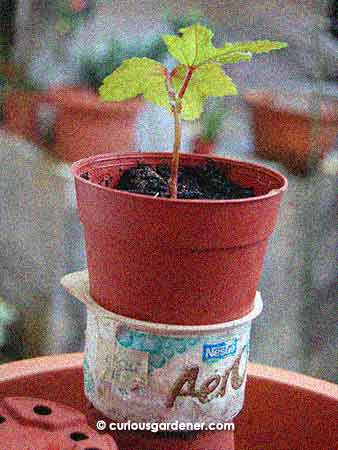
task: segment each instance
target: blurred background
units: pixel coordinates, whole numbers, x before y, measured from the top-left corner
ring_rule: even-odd
[[[91,154],[112,151],[170,151],[173,134],[171,118],[160,109],[144,102],[133,102],[128,107],[100,104],[96,92],[103,78],[129,56],[146,56],[171,64],[160,34],[173,33],[183,26],[198,22],[213,28],[215,45],[228,41],[267,39],[286,41],[289,49],[257,57],[251,62],[226,67],[226,71],[238,86],[240,96],[217,100],[211,98],[201,120],[184,124],[183,151],[217,154],[264,164],[280,171],[288,177],[289,187],[282,204],[278,226],[270,242],[260,286],[265,309],[254,325],[251,360],[300,372],[331,381],[337,381],[336,278],[336,175],[337,159],[338,45],[337,2],[320,0],[255,0],[193,1],[125,0],[121,2],[98,0],[0,0],[0,261],[0,362],[47,354],[83,350],[86,311],[80,304],[64,292],[59,281],[64,274],[85,268],[86,264],[82,230],[77,213],[73,181],[69,169],[72,161]]]

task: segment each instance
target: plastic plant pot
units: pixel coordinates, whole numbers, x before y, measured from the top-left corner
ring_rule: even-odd
[[[56,117],[53,132],[53,151],[60,159],[73,162],[79,159],[106,152],[119,153],[133,150],[135,133],[134,129],[136,117],[142,106],[142,100],[136,99],[124,102],[112,103],[103,103],[95,93],[83,88],[69,87],[57,87],[50,90],[47,101],[55,108]]]
[[[40,100],[41,102],[44,95],[40,92],[30,91],[11,90],[6,96],[4,107],[4,125],[7,130],[12,133],[38,144],[40,140],[37,124],[37,111]]]
[[[0,401],[0,450],[95,450],[119,450],[110,435],[101,435],[88,426],[86,417],[81,413],[73,408],[43,399],[24,397],[6,397]]]
[[[244,96],[252,115],[252,126],[254,137],[255,152],[261,157],[281,162],[295,173],[306,174],[312,159],[316,162],[324,158],[334,148],[334,144],[338,134],[338,118],[337,101],[326,99],[321,99],[320,112],[320,119],[316,123],[310,113],[310,105],[315,101],[308,95],[286,95],[269,91],[251,91]]]
[[[235,422],[235,450],[274,450],[278,449],[329,450],[336,448],[336,424],[338,393],[338,387],[334,384],[292,372],[249,363],[245,406]],[[0,365],[0,397],[15,396],[29,396],[62,403],[88,414],[88,409],[83,389],[82,354],[64,354],[4,364]],[[129,439],[126,432],[115,433],[115,438],[120,450],[130,450],[128,443],[136,439],[147,446],[146,438],[135,432]],[[192,450],[183,443],[179,450]],[[212,449],[207,445],[203,445],[203,449]],[[163,447],[156,446],[152,450],[158,450]],[[142,445],[133,447],[142,450]]]
[[[216,143],[213,141],[206,141],[199,137],[198,137],[193,141],[192,148],[192,152],[195,154],[207,154],[209,155],[214,153],[216,147]]]
[[[163,199],[129,193],[106,188],[82,178],[81,174],[89,172],[93,181],[107,174],[113,177],[113,183],[119,179],[120,171],[141,162],[154,165],[170,161],[171,155],[163,153],[148,153],[144,154],[103,155],[79,161],[72,166],[75,181],[80,219],[84,226],[91,295],[97,303],[108,310],[127,317],[153,322],[183,325],[205,325],[230,321],[248,314],[252,309],[268,240],[275,226],[281,198],[287,184],[286,179],[279,173],[255,164],[215,157],[210,158],[218,165],[226,170],[233,181],[254,189],[256,196],[248,199],[219,201]],[[211,157],[186,154],[181,156],[181,164],[198,165]]]

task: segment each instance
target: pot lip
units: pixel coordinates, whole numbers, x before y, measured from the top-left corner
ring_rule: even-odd
[[[248,203],[257,202],[278,196],[287,190],[288,184],[287,178],[279,172],[259,164],[228,158],[211,155],[180,153],[180,160],[199,159],[202,161],[210,160],[227,163],[227,162],[234,163],[241,166],[249,166],[264,172],[268,172],[275,177],[280,179],[282,185],[279,189],[274,189],[263,195],[241,199],[219,200],[195,199],[178,199],[154,197],[142,194],[137,194],[101,186],[90,181],[80,177],[80,169],[85,165],[92,163],[98,163],[111,162],[123,159],[129,160],[129,158],[142,159],[152,158],[167,159],[171,158],[171,153],[167,152],[130,152],[122,154],[105,154],[97,155],[82,159],[75,162],[71,165],[71,172],[76,180],[90,185],[108,192],[117,194],[123,198],[136,200],[140,199],[151,202],[155,201],[166,204],[199,205],[242,205]]]
[[[142,104],[142,100],[140,96],[129,100],[118,102],[106,102],[100,99],[100,97],[93,91],[87,88],[79,86],[65,85],[60,84],[52,87],[47,90],[46,95],[47,101],[64,109],[71,110],[82,110],[90,112],[98,112],[114,114],[118,113],[124,115],[138,112]]]
[[[221,332],[239,328],[244,325],[251,323],[255,318],[259,316],[263,308],[263,303],[261,295],[259,291],[256,292],[253,309],[246,315],[232,321],[208,325],[178,325],[144,321],[123,316],[107,310],[101,306],[90,296],[89,289],[89,281],[88,270],[72,273],[66,275],[61,279],[61,283],[66,290],[86,306],[95,316],[99,316],[116,322],[140,331],[153,332],[160,335],[188,336],[195,335],[206,335],[217,334]]]
[[[197,134],[193,140],[193,143],[201,143],[207,145],[216,145],[216,140],[210,139],[212,140],[205,140],[201,134]]]
[[[277,385],[285,385],[313,393],[321,397],[325,397],[335,401],[338,401],[338,385],[332,382],[328,381],[298,372],[288,370],[288,369],[266,365],[259,363],[253,363],[249,361],[248,364],[248,371],[250,379],[258,379],[262,381],[274,382]]]
[[[73,375],[82,372],[84,353],[82,352],[71,353],[55,354],[5,363],[0,365],[0,385],[7,383],[13,383],[20,384],[24,378],[40,376],[42,374],[59,373],[72,371]],[[316,395],[316,397],[322,396],[335,401],[338,399],[338,385],[328,381],[285,369],[255,363],[248,361],[248,381],[254,382],[254,380],[266,381],[284,385],[303,389]]]

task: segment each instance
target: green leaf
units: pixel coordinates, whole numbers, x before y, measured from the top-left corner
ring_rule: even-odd
[[[223,48],[217,49],[217,53],[214,61],[224,64],[232,63],[237,63],[241,61],[250,61],[254,53],[258,54],[261,53],[267,53],[273,50],[276,50],[287,47],[287,44],[282,42],[265,40],[254,41],[233,43],[226,43]]]
[[[222,69],[218,64],[212,63],[208,63],[200,66],[194,70],[192,77],[182,99],[182,117],[186,120],[192,120],[198,118],[202,112],[205,99],[209,96],[213,96],[217,97],[237,95],[237,89],[230,77],[225,75]],[[172,84],[177,94],[179,92],[185,78],[187,70],[186,66],[182,65],[177,67],[172,78]]]
[[[243,61],[250,61],[252,58],[252,53],[248,52],[232,51],[234,52],[224,52],[223,48],[218,50],[217,55],[213,60],[220,63],[225,64],[234,64]]]
[[[201,115],[206,97],[211,96],[222,96],[237,95],[237,90],[230,77],[226,76],[221,68],[221,64],[232,64],[242,61],[250,61],[254,53],[262,53],[286,47],[286,43],[274,41],[262,40],[247,42],[227,43],[221,48],[214,47],[212,43],[213,32],[199,23],[191,26],[180,29],[181,36],[164,35],[163,38],[171,55],[181,63],[173,72],[171,79],[174,91],[178,94],[183,85],[188,69],[193,68],[193,74],[182,99],[182,117],[187,120],[193,120]],[[131,98],[141,94],[148,100],[171,111],[166,81],[166,70],[160,63],[148,58],[134,57],[123,62],[121,66],[105,79],[99,91],[102,98],[108,101],[119,101]]]
[[[264,40],[253,41],[232,43],[226,43],[222,50],[226,52],[226,54],[233,52],[247,52],[259,54],[262,53],[267,53],[273,50],[276,50],[284,48],[288,46],[288,44],[284,42]]]
[[[213,32],[202,25],[197,24],[179,30],[182,35],[181,37],[170,35],[164,35],[163,38],[168,48],[169,53],[182,64],[189,66],[197,66],[209,62],[216,62],[224,64],[233,64],[242,61],[250,61],[253,53],[266,53],[275,50],[287,47],[287,44],[283,42],[264,40],[251,41],[247,42],[227,43],[221,48],[216,48],[212,43]]]
[[[103,80],[103,83],[99,89],[99,93],[101,98],[106,101],[120,101],[133,98],[143,93],[144,98],[158,105],[170,110],[169,100],[166,85],[166,69],[159,63],[148,58],[135,58],[124,61],[121,66]]]
[[[182,64],[190,66],[199,65],[207,61],[216,55],[216,50],[211,41],[213,36],[212,31],[201,25],[197,24],[186,28],[182,28],[179,30],[182,35],[181,37],[170,35],[164,35],[163,38],[168,48],[169,53]]]

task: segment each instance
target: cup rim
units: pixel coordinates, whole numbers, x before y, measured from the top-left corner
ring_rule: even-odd
[[[175,335],[179,336],[204,335],[217,334],[231,329],[238,328],[252,322],[261,312],[263,308],[263,303],[261,295],[259,291],[256,292],[253,309],[246,315],[237,319],[227,322],[208,325],[177,325],[143,321],[123,316],[107,310],[94,301],[89,292],[89,281],[88,270],[66,274],[61,280],[61,283],[66,290],[85,305],[95,316],[117,322],[134,329],[159,335]]]

